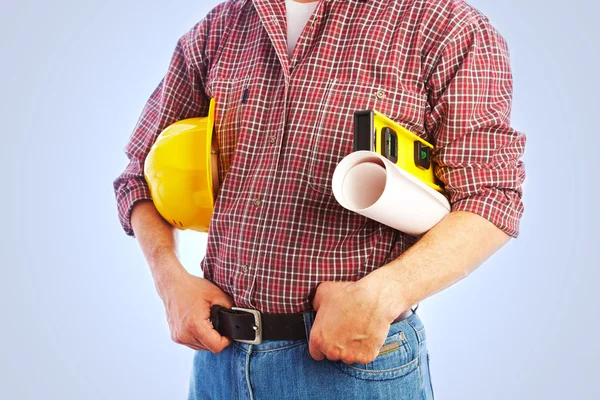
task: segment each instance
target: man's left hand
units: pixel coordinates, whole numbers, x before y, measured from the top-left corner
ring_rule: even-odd
[[[314,360],[340,360],[345,363],[369,363],[375,359],[388,334],[391,322],[404,310],[399,310],[398,293],[394,296],[390,294],[391,287],[379,281],[365,277],[359,281],[353,282],[322,282],[318,287],[313,302],[313,308],[316,312],[316,317],[310,332],[309,351]]]

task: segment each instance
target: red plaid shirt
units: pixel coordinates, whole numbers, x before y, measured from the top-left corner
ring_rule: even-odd
[[[466,210],[480,215],[516,238],[523,209],[521,197],[525,172],[521,159],[526,137],[510,127],[512,81],[507,45],[485,16],[460,0],[321,0],[299,39],[290,59],[287,54],[285,7],[283,0],[230,0],[219,5],[178,41],[169,69],[147,103],[125,150],[130,163],[114,183],[121,223],[128,234],[133,235],[129,218],[135,201],[152,198],[143,177],[143,162],[159,131],[179,119],[207,115],[209,98],[217,98],[216,128],[220,151],[219,167],[222,186],[212,218],[206,255],[201,264],[204,276],[232,296],[237,306],[256,308],[265,312],[289,313],[309,309],[309,296],[319,282],[357,280],[400,255],[417,239],[342,208],[332,196],[331,177],[338,162],[353,150],[353,111],[375,108],[435,145],[436,174],[445,185],[453,210]]]

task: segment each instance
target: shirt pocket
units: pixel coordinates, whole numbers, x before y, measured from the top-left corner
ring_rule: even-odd
[[[246,93],[249,82],[247,78],[219,78],[210,80],[207,84],[207,93],[216,100],[215,119],[214,131],[218,145],[219,157],[219,179],[222,184],[233,162],[243,125],[244,119],[243,115],[247,104]]]
[[[321,106],[315,119],[315,126],[311,131],[309,164],[307,169],[309,185],[313,190],[322,194],[332,195],[331,179],[338,163],[347,155],[353,151],[353,141],[354,135],[353,116],[355,111],[371,109],[375,109],[414,133],[425,138],[424,119],[427,107],[427,98],[425,94],[409,91],[402,88],[379,84],[375,82],[358,82],[333,79],[321,85],[324,89],[319,93]]]

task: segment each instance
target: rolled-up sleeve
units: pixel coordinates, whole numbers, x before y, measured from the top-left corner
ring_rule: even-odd
[[[482,216],[507,234],[516,238],[519,234],[519,225],[524,209],[522,198],[522,186],[525,179],[525,168],[521,158],[525,150],[526,136],[511,127],[510,122],[513,82],[506,42],[486,18],[481,16],[463,27],[444,46],[427,82],[430,108],[426,115],[426,128],[435,142],[436,148],[434,155],[437,176],[445,185],[453,211],[468,211]]]
[[[201,47],[202,38],[206,36],[206,18],[178,40],[166,74],[148,100],[124,150],[129,162],[124,170],[113,182],[113,187],[117,203],[118,215],[121,225],[128,236],[135,236],[130,221],[131,213],[135,203],[141,200],[151,200],[150,190],[145,180],[143,171],[145,159],[160,132],[169,125],[181,119],[207,115],[209,102],[204,90],[203,80],[204,74],[204,59],[202,54],[192,56],[189,49]]]

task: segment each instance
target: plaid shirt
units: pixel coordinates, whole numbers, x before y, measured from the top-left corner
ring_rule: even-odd
[[[216,129],[220,152],[219,166],[222,185],[211,222],[206,255],[201,264],[204,276],[232,296],[237,306],[255,308],[264,312],[291,313],[309,308],[309,297],[319,282],[357,280],[400,255],[418,239],[341,208],[332,195],[331,178],[337,163],[353,149],[353,111],[374,108],[435,145],[436,174],[445,185],[453,210],[466,210],[480,215],[516,238],[523,209],[521,198],[525,171],[521,160],[526,136],[510,127],[512,80],[507,45],[485,16],[460,0],[321,0],[304,30],[290,58],[287,53],[285,5],[283,0],[229,0],[216,7],[178,41],[168,71],[148,101],[125,149],[130,162],[114,183],[120,219],[127,234],[133,235],[129,217],[135,201],[152,198],[143,177],[143,162],[160,130],[180,119],[207,115],[210,98],[217,98]]]

